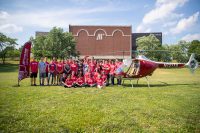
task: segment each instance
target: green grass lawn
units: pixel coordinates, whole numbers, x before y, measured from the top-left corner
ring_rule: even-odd
[[[35,87],[29,85],[29,79],[22,80],[20,88],[16,86],[17,82],[18,68],[16,64],[10,64],[6,65],[0,65],[0,132],[81,132],[153,132],[200,132],[200,70],[199,68],[193,76],[188,69],[157,69],[151,78],[149,78],[152,88],[148,88],[144,79],[139,80],[139,85],[134,85],[133,89],[127,80],[125,83],[125,87],[117,87],[119,86],[110,87],[100,90],[96,88],[76,88],[68,89],[58,86],[39,86]]]

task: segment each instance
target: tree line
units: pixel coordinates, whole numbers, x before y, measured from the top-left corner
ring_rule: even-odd
[[[200,63],[200,41],[198,40],[194,40],[190,42],[187,42],[182,40],[180,41],[176,44],[172,44],[170,45],[166,44],[162,45],[160,41],[157,39],[155,35],[151,34],[148,36],[146,36],[140,37],[136,39],[137,49],[136,53],[142,54],[144,55],[148,58],[153,60],[160,61],[170,62],[170,61],[174,60],[178,62],[187,62],[191,53],[195,53],[195,57]]]
[[[150,36],[145,36],[137,38],[136,42],[137,46],[137,51],[133,51],[133,52],[141,54],[145,55],[147,58],[158,61],[162,61],[169,62],[173,60],[177,61],[178,62],[187,62],[191,53],[195,53],[196,58],[200,63],[200,41],[198,40],[194,40],[190,42],[182,41],[180,41],[176,44],[167,45],[167,44],[162,45],[160,41],[152,34],[148,35]],[[76,46],[76,42],[73,36],[70,32],[66,32],[61,28],[53,27],[47,35],[42,35],[34,37],[36,38],[31,37],[29,41],[32,41],[32,52],[34,56],[34,57],[39,59],[41,56],[52,57],[56,57],[62,59],[72,57],[78,57],[79,55],[79,51],[76,51],[75,44]],[[0,57],[2,61],[2,63],[5,63],[5,59],[10,57],[13,61],[14,57],[19,59],[21,51],[21,50],[23,46],[17,49],[16,47],[18,44],[16,43],[17,39],[13,38],[7,36],[2,33],[0,33]]]

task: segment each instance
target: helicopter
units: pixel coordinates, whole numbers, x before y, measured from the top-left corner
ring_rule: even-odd
[[[198,66],[198,62],[195,58],[195,54],[193,53],[192,53],[188,62],[186,63],[178,63],[160,62],[154,61],[149,59],[143,55],[139,55],[135,58],[131,59],[124,59],[122,65],[117,68],[116,71],[116,77],[118,77],[122,78],[122,84],[124,84],[124,80],[130,80],[131,82],[132,87],[133,89],[133,85],[132,80],[137,79],[137,85],[140,78],[144,78],[145,77],[149,88],[150,86],[149,81],[147,76],[152,76],[153,72],[158,68],[180,68],[189,67],[190,71],[193,73],[196,68],[197,70]]]

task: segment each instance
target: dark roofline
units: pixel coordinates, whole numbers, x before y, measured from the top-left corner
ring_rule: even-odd
[[[81,26],[88,27],[132,27],[132,25],[73,25],[69,24],[69,28],[70,26],[74,26],[81,27]]]

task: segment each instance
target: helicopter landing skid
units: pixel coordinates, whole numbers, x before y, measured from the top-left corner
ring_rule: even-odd
[[[122,85],[124,85],[124,81],[127,80],[129,80],[131,83],[132,89],[134,87],[133,84],[133,82],[134,78],[122,78],[123,82],[122,81]],[[149,81],[147,77],[145,77],[148,87],[150,88],[150,86]],[[137,81],[137,85],[138,85],[139,79],[138,77]]]

